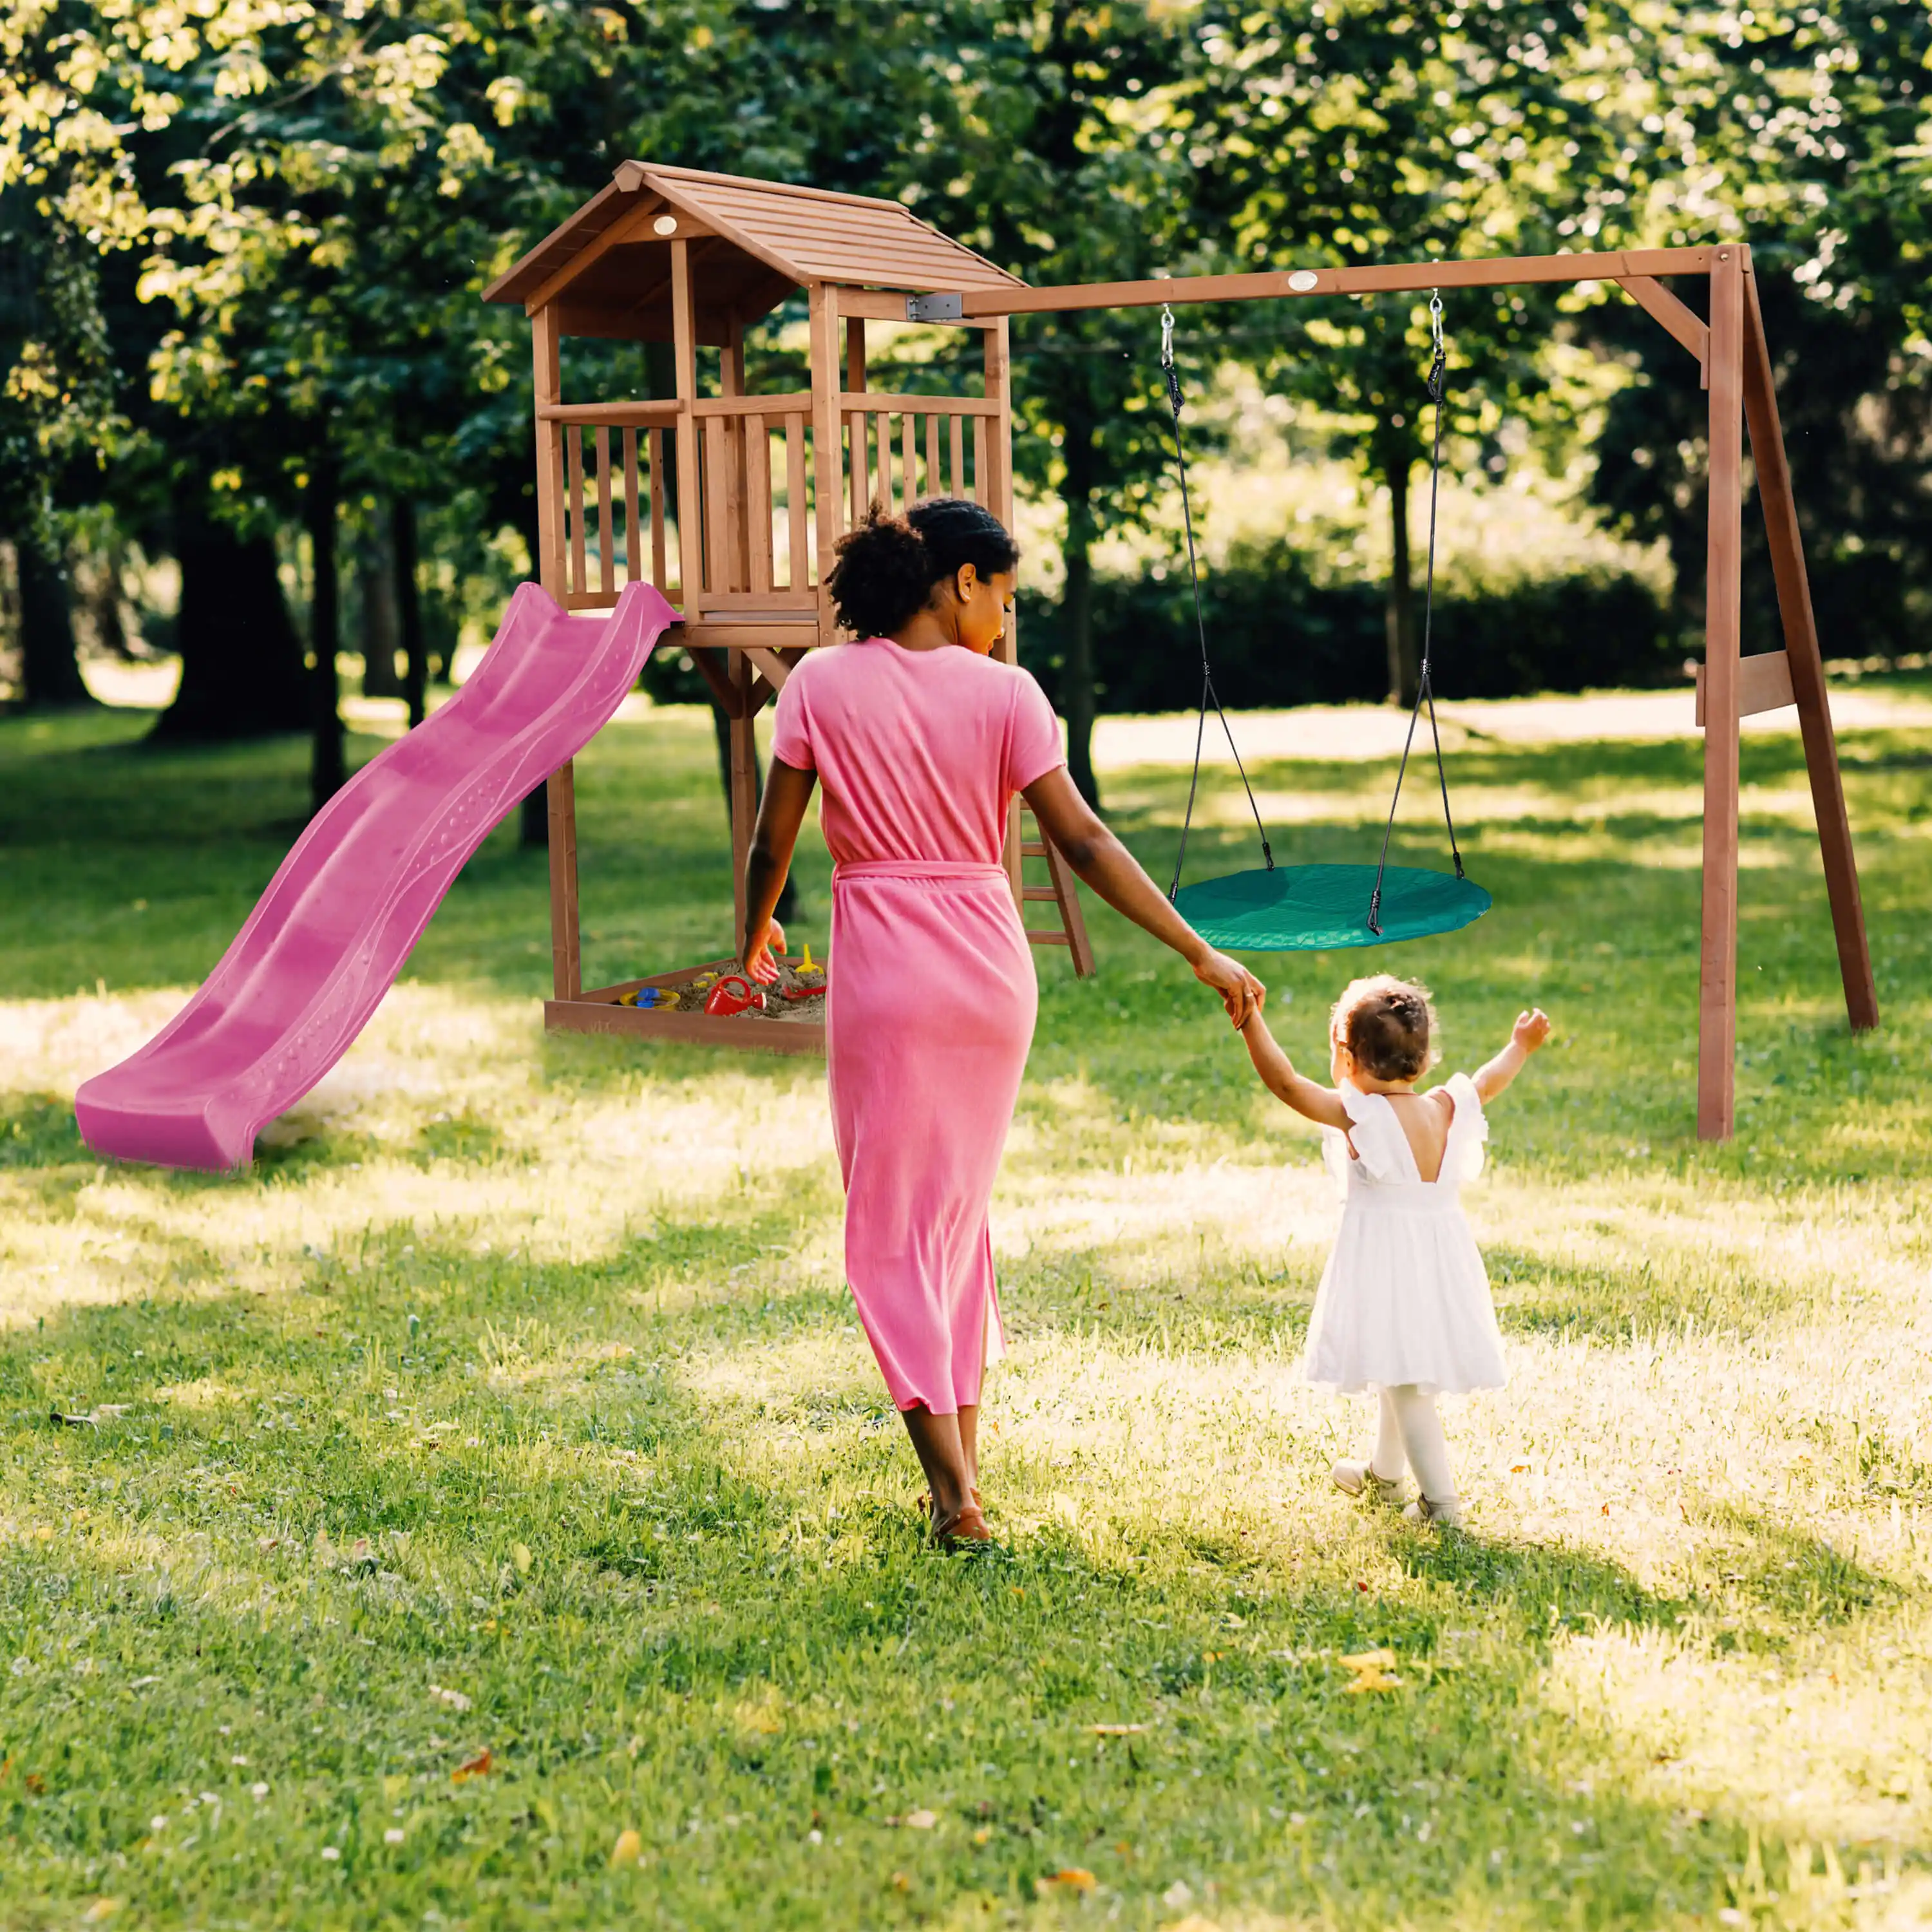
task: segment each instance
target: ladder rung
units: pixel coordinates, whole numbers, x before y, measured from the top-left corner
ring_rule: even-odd
[[[1024,857],[1043,858],[1047,856],[1047,846],[1042,842],[1023,842],[1020,848],[1021,855]]]
[[[1065,932],[1028,928],[1026,935],[1030,943],[1036,945],[1070,946],[1070,939]]]
[[[1058,896],[1057,890],[1051,886],[1026,886],[1022,888],[1022,897],[1024,900],[1031,901],[1058,902]]]

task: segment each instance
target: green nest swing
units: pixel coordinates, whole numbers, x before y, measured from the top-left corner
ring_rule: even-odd
[[[1180,422],[1184,398],[1172,351],[1173,316],[1162,308],[1162,365],[1170,407],[1203,678],[1191,787],[1168,898],[1198,932],[1216,947],[1253,951],[1328,950],[1399,942],[1454,932],[1478,920],[1493,904],[1490,893],[1466,877],[1456,836],[1430,682],[1433,584],[1446,358],[1439,295],[1430,304],[1435,344],[1426,386],[1434,410],[1427,572],[1424,634],[1417,692],[1377,863],[1277,866],[1230,726],[1215,690],[1208,650]],[[1210,706],[1220,722],[1259,834],[1264,866],[1182,886],[1179,884],[1199,782],[1206,719]],[[1450,872],[1388,864],[1389,842],[1418,720],[1426,705],[1454,866]]]

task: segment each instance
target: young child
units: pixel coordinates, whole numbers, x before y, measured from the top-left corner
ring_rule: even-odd
[[[1241,1030],[1258,1074],[1277,1098],[1324,1130],[1324,1157],[1346,1191],[1342,1222],[1318,1292],[1306,1350],[1308,1379],[1352,1394],[1373,1385],[1379,1392],[1379,1430],[1369,1458],[1336,1462],[1330,1474],[1339,1489],[1393,1506],[1406,1500],[1406,1468],[1413,1469],[1420,1493],[1403,1511],[1410,1521],[1460,1525],[1462,1516],[1435,1395],[1502,1386],[1506,1376],[1486,1270],[1460,1204],[1459,1186],[1480,1172],[1487,1129],[1484,1106],[1503,1091],[1548,1036],[1551,1023],[1540,1010],[1520,1015],[1508,1043],[1472,1078],[1461,1072],[1422,1095],[1414,1085],[1433,1063],[1436,1019],[1426,988],[1384,974],[1352,982],[1333,1008],[1330,1088],[1298,1075],[1256,1011]]]

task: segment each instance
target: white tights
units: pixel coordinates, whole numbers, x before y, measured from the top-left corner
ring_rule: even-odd
[[[1412,1468],[1422,1494],[1434,1504],[1454,1500],[1456,1492],[1447,1444],[1432,1395],[1412,1384],[1380,1388],[1378,1434],[1370,1464],[1374,1474],[1385,1480],[1400,1479],[1406,1466]]]

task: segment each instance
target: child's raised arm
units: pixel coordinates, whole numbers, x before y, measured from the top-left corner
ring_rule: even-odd
[[[1478,1097],[1485,1105],[1506,1089],[1523,1067],[1529,1056],[1545,1044],[1551,1030],[1551,1022],[1540,1008],[1520,1013],[1514,1025],[1510,1042],[1473,1077]]]
[[[1347,1131],[1350,1123],[1337,1094],[1332,1089],[1322,1087],[1298,1074],[1272,1035],[1258,1008],[1240,1029],[1257,1072],[1268,1088],[1292,1109],[1321,1125]]]

